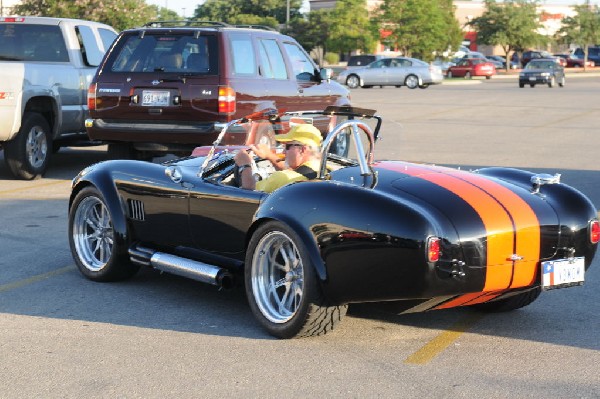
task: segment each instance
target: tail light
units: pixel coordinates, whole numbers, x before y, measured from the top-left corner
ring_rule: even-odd
[[[599,242],[600,240],[600,224],[598,220],[592,220],[590,223],[590,230],[589,228],[590,234],[590,239],[591,243],[595,244]]]
[[[440,242],[440,238],[436,237],[430,237],[427,241],[427,257],[429,262],[435,262],[439,260],[440,259],[441,249]]]
[[[88,89],[88,93],[87,100],[88,110],[95,110],[96,108],[96,83],[91,83]]]
[[[218,113],[235,113],[236,109],[236,94],[234,90],[230,87],[226,86],[220,86],[218,94]]]

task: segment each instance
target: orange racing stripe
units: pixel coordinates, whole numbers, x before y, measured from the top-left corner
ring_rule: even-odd
[[[539,221],[530,206],[521,198],[509,189],[482,176],[449,168],[442,168],[444,173],[440,172],[440,167],[430,167],[418,165],[403,166],[381,163],[381,167],[394,170],[429,181],[452,192],[464,200],[479,214],[486,229],[487,239],[487,248],[486,279],[483,291],[487,292],[530,285],[534,282],[540,250],[540,234]],[[469,294],[454,299],[436,308],[459,306],[475,299]],[[515,263],[509,259],[515,253],[524,259]],[[513,262],[518,265],[513,268]],[[486,298],[483,302],[493,298]]]

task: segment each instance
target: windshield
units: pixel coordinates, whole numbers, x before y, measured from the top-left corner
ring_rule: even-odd
[[[273,110],[265,115],[260,113],[230,123],[222,132],[213,145],[197,148],[192,155],[205,157],[200,173],[205,177],[216,172],[221,173],[237,152],[249,150],[251,144],[267,147],[277,156],[283,158],[285,152],[283,143],[277,143],[277,135],[288,133],[293,126],[301,124],[312,124],[323,134],[323,140],[320,151],[328,153],[322,156],[342,166],[355,165],[365,162],[371,162],[373,155],[373,142],[376,138],[381,125],[381,118],[375,115],[375,111],[348,107],[328,107],[327,111],[311,111],[278,113]],[[240,130],[244,132],[249,141],[241,145],[238,140],[231,137],[237,137]],[[353,126],[353,122],[360,123],[363,128]],[[365,134],[364,130],[370,131]]]

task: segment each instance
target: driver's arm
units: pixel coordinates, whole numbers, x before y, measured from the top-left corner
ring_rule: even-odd
[[[241,188],[250,190],[254,190],[256,186],[256,182],[252,173],[252,169],[251,165],[252,161],[252,156],[246,151],[241,151],[236,154],[234,158],[235,162],[237,168],[240,173],[241,184]]]
[[[285,167],[285,159],[279,156],[271,150],[269,146],[263,143],[255,145],[250,145],[250,149],[260,158],[270,161],[276,170],[283,170]]]

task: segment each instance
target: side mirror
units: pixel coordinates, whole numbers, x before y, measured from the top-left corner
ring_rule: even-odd
[[[329,82],[331,79],[333,75],[333,70],[330,68],[322,68],[320,71],[320,76],[321,80],[325,80]]]

